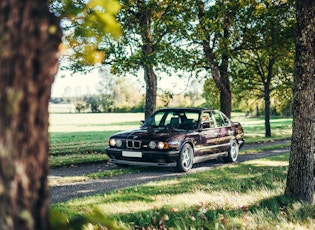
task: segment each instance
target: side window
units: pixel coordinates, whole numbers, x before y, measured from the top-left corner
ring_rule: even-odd
[[[223,122],[223,126],[230,126],[231,124],[230,125],[230,121],[222,112],[221,114]]]
[[[203,123],[208,122],[209,122],[210,118],[209,113],[205,112],[203,113],[201,118]]]
[[[214,128],[215,126],[215,124],[211,113],[209,112],[203,112],[202,116],[201,117],[201,124],[205,124],[202,126],[205,128]]]
[[[221,127],[225,125],[224,124],[221,116],[218,112],[214,111],[213,114],[214,120],[215,118],[216,125],[217,127]]]
[[[183,129],[189,130],[192,129],[196,129],[197,127],[197,122],[199,117],[199,113],[197,112],[186,112],[185,115],[186,119],[184,119],[183,124]]]

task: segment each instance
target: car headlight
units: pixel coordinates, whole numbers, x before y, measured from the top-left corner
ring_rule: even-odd
[[[158,149],[164,149],[166,143],[165,143],[161,141],[158,143]]]
[[[122,147],[122,140],[118,139],[116,141],[116,146],[118,147]]]
[[[116,144],[116,140],[114,139],[110,139],[109,142],[110,147],[111,146],[115,146]]]
[[[155,149],[156,147],[156,143],[154,141],[150,141],[149,146],[151,149]]]

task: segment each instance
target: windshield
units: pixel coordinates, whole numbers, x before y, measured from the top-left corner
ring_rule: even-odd
[[[169,128],[167,127],[187,130],[196,129],[199,117],[199,111],[189,110],[163,110],[157,112],[150,117],[146,120],[142,127],[145,128],[151,127],[158,128]]]

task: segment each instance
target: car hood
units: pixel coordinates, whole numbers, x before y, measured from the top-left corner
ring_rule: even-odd
[[[181,136],[186,134],[187,132],[186,130],[174,129],[170,129],[151,128],[147,129],[140,129],[129,131],[127,131],[121,132],[111,136],[111,138],[131,139],[136,140],[151,140],[166,141],[172,138]]]

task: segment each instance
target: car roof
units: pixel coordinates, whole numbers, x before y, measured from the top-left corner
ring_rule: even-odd
[[[191,107],[178,107],[174,108],[163,108],[156,111],[156,112],[161,111],[184,111],[182,110],[187,111],[193,111],[197,112],[210,111],[217,111],[217,110],[209,108],[205,108]]]

